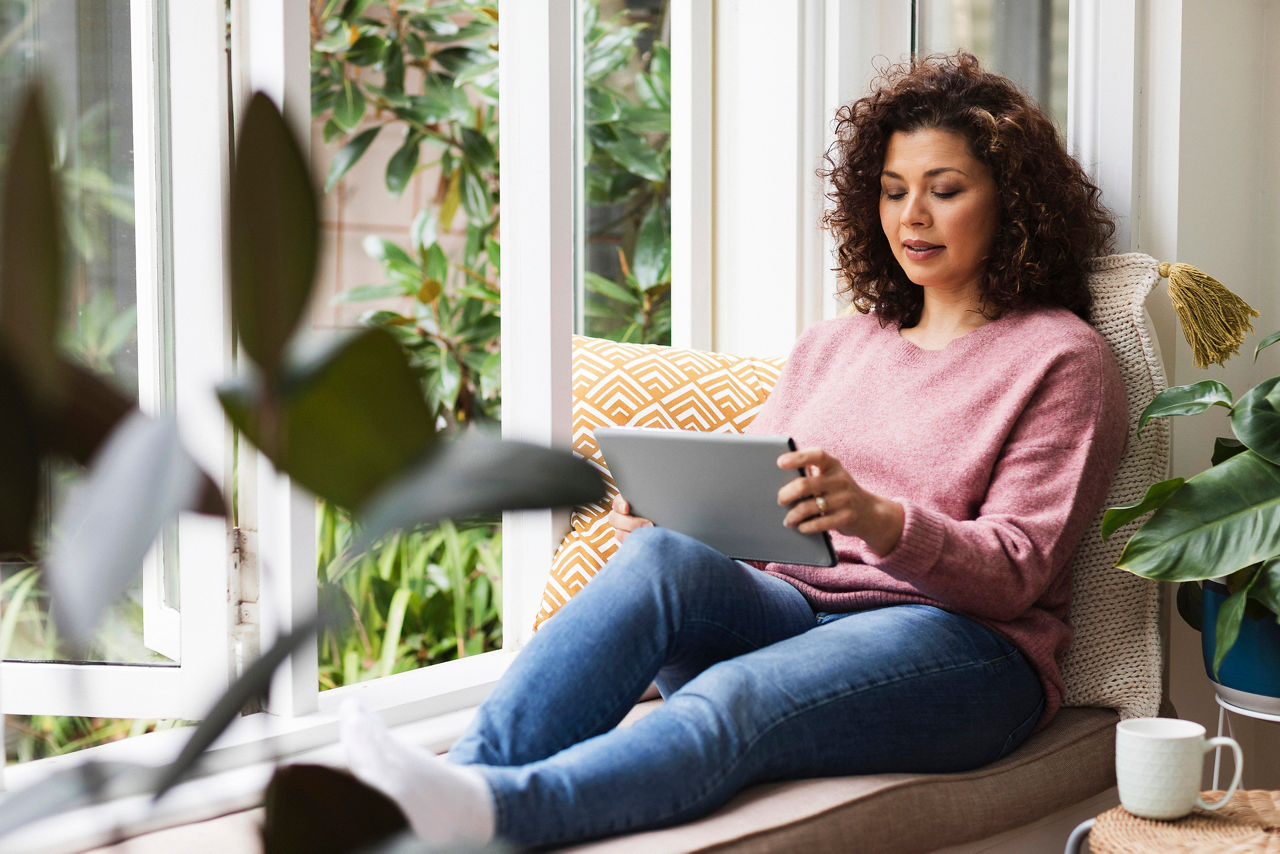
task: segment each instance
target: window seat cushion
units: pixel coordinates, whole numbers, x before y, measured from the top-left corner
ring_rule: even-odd
[[[685,825],[606,839],[561,850],[575,854],[609,854],[639,851],[692,852],[719,851],[750,852],[804,851],[809,854],[858,850],[895,854],[935,850],[943,839],[950,845],[983,838],[1017,827],[1087,799],[1114,785],[1114,728],[1120,716],[1112,709],[1063,707],[1052,723],[1003,760],[973,771],[950,774],[887,774],[818,779],[750,786],[709,816]],[[631,716],[645,714],[662,702],[654,700],[636,707]]]

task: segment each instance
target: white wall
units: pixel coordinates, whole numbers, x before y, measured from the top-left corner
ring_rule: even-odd
[[[1136,248],[1164,260],[1190,262],[1210,272],[1264,313],[1255,325],[1260,336],[1280,328],[1280,300],[1276,292],[1280,207],[1274,187],[1280,176],[1280,93],[1280,66],[1269,47],[1280,34],[1280,5],[1272,0],[1180,0],[1147,0],[1143,38],[1139,197],[1135,215]],[[1172,385],[1217,377],[1239,394],[1255,381],[1278,371],[1274,358],[1254,367],[1250,358],[1257,338],[1247,338],[1240,357],[1207,371],[1196,369],[1161,288],[1151,300]],[[1170,695],[1180,716],[1200,721],[1214,732],[1218,713],[1201,660],[1200,637],[1175,616],[1170,619]],[[1244,785],[1251,788],[1280,788],[1280,730],[1273,724],[1241,719],[1234,724],[1246,754]],[[1207,467],[1213,436],[1230,434],[1223,415],[1214,413],[1174,421],[1174,474],[1188,476]]]

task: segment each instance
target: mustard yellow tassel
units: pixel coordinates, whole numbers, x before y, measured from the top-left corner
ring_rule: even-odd
[[[1169,295],[1185,336],[1192,349],[1195,365],[1203,370],[1211,363],[1224,364],[1226,359],[1238,353],[1246,332],[1253,332],[1250,317],[1259,317],[1259,312],[1212,277],[1192,265],[1160,263],[1159,274],[1169,280]]]

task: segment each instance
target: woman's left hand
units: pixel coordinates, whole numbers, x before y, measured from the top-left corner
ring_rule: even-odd
[[[778,504],[790,507],[783,523],[804,533],[836,531],[863,539],[877,555],[886,555],[896,546],[903,529],[905,512],[899,503],[867,491],[857,484],[835,457],[820,448],[806,448],[784,454],[777,461],[779,468],[805,471],[804,476],[791,480],[778,491]]]

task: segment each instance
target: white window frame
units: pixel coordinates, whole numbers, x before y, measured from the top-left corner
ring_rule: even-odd
[[[165,247],[154,240],[161,156],[153,107],[155,55],[167,37],[170,92],[180,94],[168,105],[172,119],[169,138],[159,143],[183,154],[172,174],[172,308],[174,328],[174,369],[182,381],[175,383],[173,403],[185,444],[217,482],[229,483],[229,436],[220,410],[210,391],[216,379],[225,376],[229,353],[222,288],[222,201],[227,178],[225,114],[226,73],[219,0],[195,0],[171,4],[168,34],[154,32],[155,0],[133,0],[133,73],[144,91],[135,93],[138,233],[140,384],[144,407],[153,407],[160,399],[158,331],[164,316],[157,295],[166,272],[160,261]],[[75,664],[7,661],[0,665],[0,707],[5,713],[134,718],[199,717],[228,684],[226,563],[229,552],[224,521],[185,514],[178,525],[181,619],[175,622],[171,611],[145,627],[158,646],[173,652],[176,640],[181,662],[174,666]],[[150,562],[143,589],[150,605],[161,604],[158,561]]]

